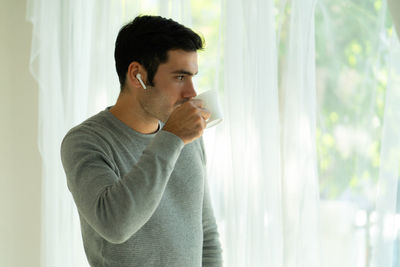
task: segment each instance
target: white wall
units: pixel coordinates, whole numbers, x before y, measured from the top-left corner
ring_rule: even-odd
[[[0,228],[0,267],[38,267],[40,258],[40,221],[41,161],[37,146],[38,98],[38,88],[28,69],[32,25],[25,21],[26,0],[1,0],[0,9],[0,123]]]

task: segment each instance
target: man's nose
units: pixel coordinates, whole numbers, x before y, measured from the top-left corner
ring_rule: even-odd
[[[197,94],[192,80],[188,81],[186,86],[185,87],[182,97],[185,98],[192,98],[196,96]]]

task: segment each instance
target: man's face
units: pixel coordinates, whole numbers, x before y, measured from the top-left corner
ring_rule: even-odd
[[[147,114],[160,120],[166,122],[171,113],[176,107],[196,96],[196,94],[192,78],[198,71],[197,52],[188,52],[181,50],[172,50],[168,52],[168,62],[160,64],[154,77],[154,87],[150,86],[146,87],[149,89],[144,90],[139,100],[143,109]]]

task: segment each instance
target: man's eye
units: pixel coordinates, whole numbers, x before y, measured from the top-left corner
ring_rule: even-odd
[[[181,81],[182,80],[184,79],[184,76],[182,75],[178,76],[176,78]]]

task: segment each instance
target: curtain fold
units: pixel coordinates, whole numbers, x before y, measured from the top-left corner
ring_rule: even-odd
[[[224,173],[218,179],[224,179],[225,192],[220,192],[225,200],[223,208],[224,234],[224,245],[226,266],[279,266],[283,256],[281,236],[282,215],[280,205],[281,194],[278,97],[277,76],[276,40],[272,1],[246,1],[237,0],[225,2],[224,33],[224,94],[225,120],[224,124],[217,132],[218,146],[225,147],[214,156],[217,161],[215,168]],[[210,172],[210,179],[215,179],[216,175]]]
[[[282,205],[283,212],[284,266],[290,267],[299,266],[310,267],[319,266],[319,248],[318,241],[319,235],[318,231],[319,227],[318,221],[319,213],[319,193],[316,150],[316,113],[315,56],[314,20],[315,0],[289,1],[291,11],[290,14],[289,35],[285,60],[283,64],[281,88],[280,87],[281,98],[282,156],[282,178],[283,190]]]
[[[378,232],[373,244],[372,257],[371,261],[373,267],[384,266],[398,266],[400,262],[398,257],[399,251],[398,244],[400,225],[400,204],[398,193],[399,189],[400,167],[400,131],[399,129],[400,115],[400,43],[397,35],[393,34],[390,47],[389,74],[383,123],[383,130],[381,140],[381,149],[380,154],[381,162],[377,190],[376,205],[375,212],[376,210]]]

